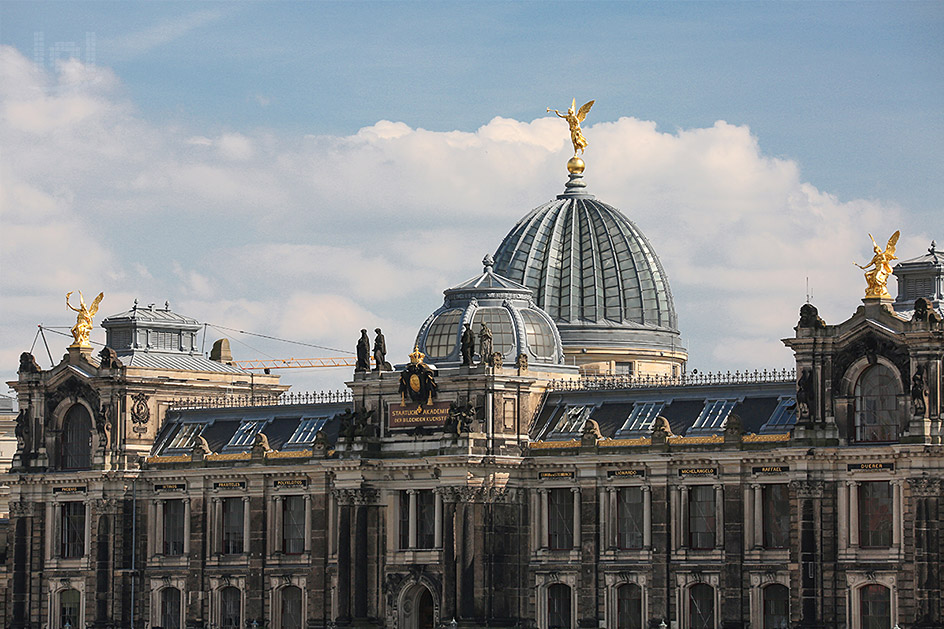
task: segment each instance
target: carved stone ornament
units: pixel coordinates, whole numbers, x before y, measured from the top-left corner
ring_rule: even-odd
[[[101,360],[100,365],[100,369],[120,369],[123,365],[114,349],[106,346],[101,351],[99,354]]]
[[[920,477],[918,478],[912,478],[908,479],[911,489],[913,495],[923,497],[941,497],[944,486],[939,478],[935,478]]]
[[[795,480],[790,482],[790,487],[796,491],[799,498],[822,498],[825,487],[825,482],[821,480]]]
[[[97,409],[101,407],[100,396],[91,386],[75,377],[71,377],[59,387],[48,395],[45,405],[46,409],[55,410],[63,400],[70,399],[75,403],[80,398],[84,399],[88,404],[91,409]],[[55,419],[55,414],[51,412],[46,412],[46,424],[48,428]]]
[[[379,491],[375,488],[369,487],[362,487],[353,489],[333,489],[332,492],[339,505],[363,505],[372,506],[378,504],[380,495]]]
[[[114,498],[104,498],[100,499],[96,499],[92,501],[92,507],[95,513],[102,515],[115,515],[118,511],[118,500]]]
[[[583,432],[581,436],[581,445],[586,446],[591,446],[596,445],[597,442],[603,440],[603,436],[598,423],[592,419],[587,419],[584,425]]]
[[[686,573],[680,573],[676,575],[677,585],[683,588],[691,585],[704,583],[714,587],[718,587],[720,581],[720,577],[718,573],[706,573],[697,571]]]
[[[811,409],[813,401],[813,379],[812,370],[808,369],[804,369],[797,381],[796,388],[796,392],[797,408],[801,419],[808,419],[811,415]]]
[[[133,431],[140,434],[147,432],[147,425],[150,419],[150,410],[148,404],[149,397],[145,394],[140,392],[132,396],[132,403],[131,416],[133,424]]]
[[[34,357],[30,352],[23,352],[20,356],[20,361],[18,373],[25,374],[37,374],[42,371]]]
[[[801,306],[799,314],[799,320],[796,328],[801,328],[824,329],[826,325],[825,321],[819,316],[817,308],[811,304],[808,303]]]
[[[924,417],[927,413],[929,389],[925,380],[925,372],[923,366],[918,365],[912,378],[911,396],[912,400],[912,409],[915,417]]]
[[[509,501],[512,497],[511,491],[507,488],[485,487],[459,487],[454,489],[456,497],[458,502],[471,503],[497,503]]]
[[[34,515],[34,503],[22,500],[20,501],[10,503],[10,512],[13,517],[28,517]]]
[[[516,367],[521,371],[527,371],[529,367],[528,356],[524,353],[520,353],[516,360]]]

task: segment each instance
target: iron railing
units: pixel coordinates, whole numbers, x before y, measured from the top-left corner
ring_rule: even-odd
[[[549,382],[548,390],[561,391],[606,390],[699,386],[768,383],[781,383],[796,382],[796,369],[765,370],[706,373],[686,373],[679,376],[641,375],[601,375],[583,376],[576,380],[560,379]]]
[[[186,398],[176,399],[171,402],[169,407],[173,410],[252,407],[300,405],[340,403],[354,403],[353,391],[346,390],[306,392],[286,392],[279,395],[231,395],[195,398]]]

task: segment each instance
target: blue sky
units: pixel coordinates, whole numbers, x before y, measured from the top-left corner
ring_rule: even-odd
[[[268,290],[224,273],[226,253],[272,251],[273,260],[344,259],[348,252],[309,249],[347,245],[375,253],[363,260],[365,274],[395,277],[405,258],[411,230],[391,231],[397,219],[375,208],[388,202],[405,216],[422,216],[422,225],[437,242],[455,230],[476,241],[475,253],[464,243],[439,251],[437,263],[416,262],[429,272],[430,290],[376,298],[375,286],[350,294],[331,288],[297,296],[301,303],[343,297],[364,316],[386,317],[407,336],[437,304],[441,290],[475,273],[482,252],[493,249],[518,218],[558,192],[564,178],[535,154],[508,146],[524,136],[528,147],[547,146],[543,109],[595,98],[587,132],[600,125],[588,151],[588,179],[602,197],[639,222],[665,260],[680,310],[683,331],[698,368],[785,364],[790,356],[745,348],[742,356],[725,357],[709,340],[713,333],[699,318],[699,304],[711,298],[689,271],[705,261],[682,253],[704,242],[676,243],[660,226],[666,213],[693,216],[713,211],[735,231],[750,221],[759,238],[775,238],[784,230],[758,221],[796,206],[797,195],[810,200],[805,227],[824,212],[849,229],[849,236],[795,245],[793,260],[819,245],[838,249],[835,265],[849,276],[847,246],[867,260],[867,231],[904,230],[916,256],[919,242],[944,237],[941,209],[944,194],[944,2],[643,3],[201,2],[4,2],[0,7],[0,45],[9,46],[5,71],[20,85],[35,78],[46,105],[76,124],[67,131],[45,119],[8,123],[1,163],[8,188],[42,195],[60,216],[103,231],[99,265],[88,268],[117,298],[150,291],[190,307],[189,314],[304,335],[309,323],[274,322],[257,313],[284,301],[277,282]],[[10,298],[1,354],[10,365],[47,310],[65,319],[49,296],[79,287],[51,284],[39,291],[9,277],[11,259],[5,256],[1,289]],[[619,141],[666,142],[675,156],[659,173],[624,163],[599,163],[604,155],[621,155]],[[747,263],[744,276],[728,277],[726,301],[736,313],[766,299]],[[714,205],[700,206],[714,160],[728,159],[729,187]],[[115,147],[63,162],[56,176],[29,166],[80,152],[91,137]],[[214,313],[210,286],[261,297]],[[782,338],[795,318],[793,306],[756,335]],[[329,327],[305,339],[335,346],[348,336],[345,328]],[[795,273],[825,275],[831,262],[808,255]],[[219,176],[218,185],[187,198],[180,187],[209,176]],[[29,103],[31,96],[8,85],[1,97],[8,103]],[[57,254],[38,229],[30,229],[37,253]],[[389,238],[388,247],[351,243],[353,226],[369,243]],[[755,212],[726,216],[740,202],[760,204]],[[4,223],[21,225],[7,195]],[[62,63],[71,56],[85,68],[67,76]],[[324,179],[350,182],[336,197]],[[253,189],[236,195],[228,181],[252,183]],[[793,242],[777,243],[788,265]],[[456,153],[456,133],[474,149]],[[742,243],[717,242],[717,246],[746,251]],[[153,150],[151,165],[133,150]],[[854,310],[836,303],[835,319]],[[319,151],[340,161],[317,163]],[[140,166],[108,179],[140,158]],[[678,188],[656,197],[642,192]],[[385,120],[404,127],[376,127]],[[371,150],[349,149],[365,141]]]

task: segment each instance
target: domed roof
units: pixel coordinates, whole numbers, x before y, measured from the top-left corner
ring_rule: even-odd
[[[494,273],[492,256],[487,255],[483,261],[484,273],[444,291],[444,304],[430,315],[417,334],[416,345],[426,356],[427,362],[440,366],[455,366],[461,363],[461,336],[465,324],[469,324],[474,332],[477,361],[483,358],[478,355],[481,324],[485,323],[492,332],[493,351],[501,353],[505,363],[514,363],[518,355],[525,354],[531,364],[559,365],[563,360],[563,351],[559,334],[551,317],[534,303],[532,292],[529,288]]]
[[[533,290],[536,302],[556,321],[565,346],[584,345],[630,346],[680,349],[677,319],[670,287],[665,271],[652,246],[636,225],[617,209],[600,201],[587,192],[581,173],[572,173],[563,193],[554,200],[534,209],[516,224],[503,240],[495,255],[495,272]]]

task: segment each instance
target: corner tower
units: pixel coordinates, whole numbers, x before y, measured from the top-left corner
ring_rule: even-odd
[[[616,208],[598,200],[588,190],[583,178],[584,161],[576,157],[567,163],[570,175],[564,192],[551,201],[536,208],[518,222],[505,237],[495,254],[495,272],[531,289],[537,305],[551,316],[559,330],[566,362],[580,366],[584,374],[680,375],[687,361],[687,351],[682,345],[671,291],[666,273],[653,247],[637,226]]]

